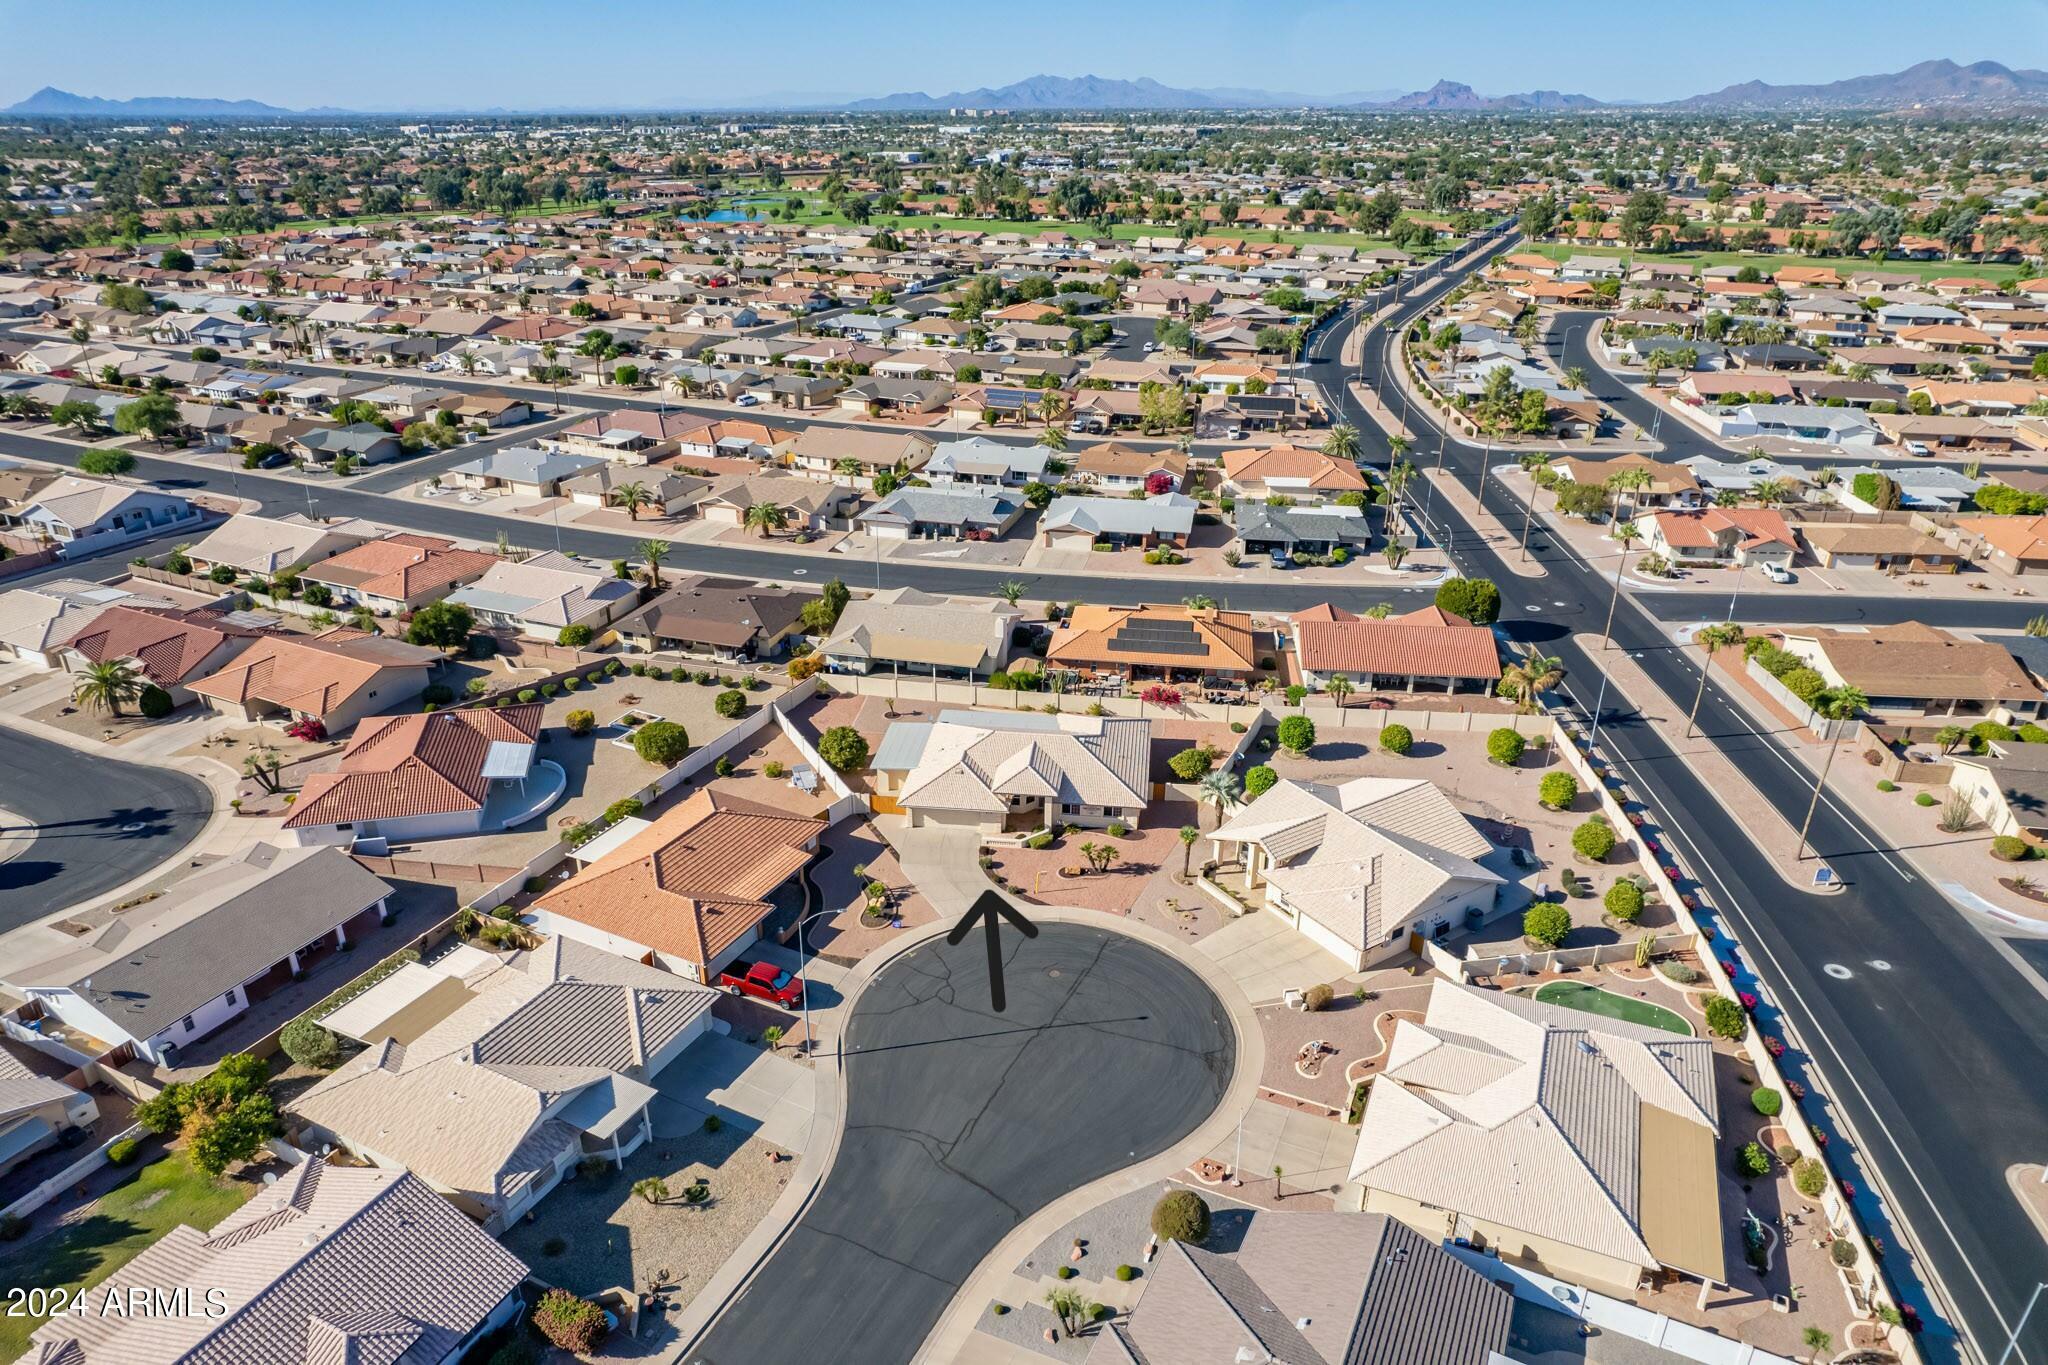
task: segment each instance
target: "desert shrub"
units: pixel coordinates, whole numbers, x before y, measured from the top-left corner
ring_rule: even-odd
[[[1574,803],[1579,793],[1577,781],[1572,774],[1562,771],[1556,771],[1545,775],[1539,785],[1539,801],[1546,807],[1559,810],[1566,809]]]
[[[558,633],[557,643],[562,646],[579,648],[589,644],[594,637],[593,627],[579,623],[563,626]]]
[[[715,775],[719,777],[728,777],[735,771],[735,765],[729,756],[721,756],[714,763],[713,767]]]
[[[838,772],[856,771],[866,766],[869,758],[869,745],[865,738],[851,726],[837,726],[829,729],[820,737],[817,748],[820,756]]]
[[[279,1046],[295,1064],[324,1070],[332,1069],[340,1060],[339,1041],[335,1034],[314,1020],[301,1016],[285,1026],[279,1037]]]
[[[1748,1018],[1740,1004],[1725,996],[1715,995],[1705,1003],[1704,1014],[1709,1030],[1717,1036],[1733,1041],[1742,1039],[1748,1031]]]
[[[1205,1241],[1210,1229],[1211,1214],[1208,1204],[1192,1190],[1178,1189],[1163,1196],[1155,1205],[1150,1218],[1151,1229],[1163,1242],[1168,1240],[1197,1245]]]
[[[767,760],[763,765],[763,775],[772,779],[779,779],[785,777],[788,772],[787,766],[779,760]]]
[[[721,691],[714,700],[714,710],[721,718],[736,719],[744,712],[747,704],[745,694],[737,690]]]
[[[2018,836],[2008,835],[2000,835],[1993,839],[1991,845],[1992,855],[2000,861],[2010,862],[2019,861],[2028,857],[2030,852],[2028,844]]]
[[[1127,1264],[1119,1264],[1115,1270],[1115,1278],[1121,1282],[1129,1282],[1135,1279],[1137,1272],[1135,1268]]]
[[[1123,838],[1129,835],[1130,827],[1122,821],[1112,821],[1105,827],[1105,831],[1111,838]]]
[[[1567,937],[1572,927],[1570,913],[1562,904],[1551,901],[1540,901],[1533,904],[1524,912],[1523,929],[1525,937],[1547,947],[1556,947]]]
[[[1597,864],[1609,856],[1616,844],[1616,835],[1604,817],[1596,815],[1581,823],[1573,832],[1572,843],[1575,852],[1581,857]]]
[[[592,1353],[605,1337],[607,1328],[603,1310],[595,1303],[559,1289],[550,1289],[542,1295],[531,1320],[538,1331],[558,1348],[579,1355]]]
[[[1914,802],[1918,807],[1931,808],[1937,804],[1937,799],[1930,793],[1924,791],[1914,796]]]
[[[1658,964],[1658,969],[1666,978],[1680,985],[1693,985],[1701,979],[1702,973],[1687,962],[1673,960]]]
[[[1398,756],[1407,754],[1412,746],[1413,740],[1412,732],[1408,726],[1398,723],[1388,724],[1382,731],[1380,741],[1383,750]]]
[[[568,711],[564,719],[565,726],[572,735],[581,737],[588,734],[595,727],[595,717],[592,711],[585,709]]]
[[[606,824],[615,824],[622,820],[639,816],[644,809],[644,803],[636,797],[625,797],[612,802],[603,812],[602,819]]]
[[[1737,1151],[1733,1162],[1735,1174],[1740,1178],[1751,1179],[1768,1175],[1771,1168],[1770,1154],[1758,1143],[1750,1141]]]
[[[1246,770],[1243,781],[1243,790],[1246,801],[1253,800],[1272,788],[1279,780],[1274,769],[1266,765],[1258,765]]]
[[[1634,923],[1642,913],[1644,899],[1642,891],[1632,881],[1622,880],[1614,884],[1607,892],[1604,901],[1607,912],[1625,923]]]
[[[1758,1087],[1751,1092],[1750,1098],[1752,1106],[1758,1114],[1768,1117],[1778,1115],[1783,1109],[1783,1094],[1773,1087]]]
[[[1314,1012],[1322,1010],[1330,1004],[1334,994],[1331,987],[1321,982],[1309,987],[1304,993],[1304,1001],[1309,1011]]]
[[[1844,1237],[1839,1237],[1829,1245],[1829,1254],[1831,1262],[1838,1267],[1845,1269],[1855,1266],[1860,1258],[1860,1252],[1856,1243]]]
[[[1876,787],[1880,792],[1887,793],[1895,792],[1899,789],[1897,784],[1887,779],[1881,779],[1876,783]]]
[[[1316,728],[1313,720],[1304,715],[1295,714],[1284,717],[1275,729],[1279,744],[1290,753],[1297,755],[1304,754],[1313,747],[1316,741]]]
[[[1040,831],[1026,838],[1024,843],[1027,848],[1041,850],[1049,846],[1053,842],[1055,835],[1053,831],[1048,829]]]
[[[517,700],[524,705],[539,700],[539,693],[534,688],[526,688],[518,691]]]
[[[632,743],[636,752],[644,761],[666,768],[680,762],[690,748],[689,738],[683,726],[672,721],[656,720],[641,726],[634,734]]]
[[[1517,730],[1507,727],[1499,727],[1490,732],[1487,742],[1487,752],[1491,761],[1504,765],[1512,765],[1518,762],[1526,750],[1526,740]]]
[[[561,684],[564,689],[571,692],[579,691],[583,684],[583,679],[575,675],[569,675],[563,679]]]
[[[1818,1198],[1827,1187],[1828,1177],[1825,1165],[1816,1158],[1808,1157],[1797,1162],[1790,1168],[1795,1189],[1802,1195],[1809,1198]]]
[[[144,719],[157,720],[168,716],[174,708],[173,699],[167,691],[151,683],[144,687],[138,697],[138,708]]]

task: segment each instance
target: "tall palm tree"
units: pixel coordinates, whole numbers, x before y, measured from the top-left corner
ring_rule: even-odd
[[[611,498],[613,505],[625,508],[629,513],[629,520],[637,521],[639,509],[652,501],[651,494],[644,484],[636,482],[623,485],[612,491]]]
[[[139,697],[145,685],[135,664],[123,659],[112,659],[88,664],[80,673],[72,694],[73,701],[118,718],[122,713],[122,705]]]
[[[1557,686],[1565,675],[1562,659],[1533,652],[1504,669],[1503,679],[1515,692],[1518,710],[1523,714],[1536,714],[1540,694]]]
[[[1704,688],[1711,672],[1715,655],[1725,646],[1741,643],[1745,635],[1744,629],[1733,621],[1705,627],[1696,633],[1695,638],[1707,651],[1707,659],[1702,671],[1694,702],[1689,713],[1686,737],[1691,738],[1694,733],[1697,714],[1703,698]]]
[[[1069,442],[1066,432],[1058,425],[1047,425],[1038,439],[1038,444],[1054,452],[1063,452],[1068,448]]]
[[[647,567],[650,588],[658,591],[663,586],[660,574],[660,564],[672,548],[668,542],[652,538],[639,542],[635,547],[636,552],[644,559]]]
[[[1608,485],[1615,493],[1629,495],[1630,509],[1628,514],[1632,517],[1637,508],[1636,499],[1641,491],[1649,487],[1653,480],[1648,471],[1641,468],[1632,468],[1615,473],[1607,481]],[[1622,515],[1617,511],[1617,518]]]
[[[1220,826],[1224,813],[1238,802],[1242,788],[1241,779],[1226,769],[1213,771],[1203,776],[1197,784],[1197,799],[1202,806],[1214,806],[1216,812],[1216,825]]]
[[[1518,462],[1525,473],[1531,475],[1532,485],[1525,506],[1525,521],[1520,543],[1520,557],[1526,561],[1528,550],[1528,541],[1533,522],[1537,497],[1542,487],[1534,481],[1535,471],[1546,463],[1549,457],[1540,453],[1525,453],[1518,457]]]
[[[1613,645],[1611,631],[1627,554],[1631,545],[1640,535],[1639,527],[1632,519],[1616,523],[1613,529],[1612,536],[1620,545],[1609,611],[1603,631],[1603,649],[1611,649]]]
[[[1815,713],[1831,723],[1854,718],[1868,706],[1868,697],[1854,686],[1844,685],[1839,687],[1822,689],[1813,699],[1812,708]],[[1803,861],[1806,855],[1808,833],[1824,786],[1839,746],[1839,735],[1829,740],[1827,759],[1815,783],[1811,800],[1801,826],[1796,860]]]
[[[1332,426],[1321,447],[1322,453],[1335,459],[1355,462],[1360,450],[1358,428],[1348,423],[1338,423]]]
[[[1338,709],[1343,709],[1345,698],[1355,690],[1352,684],[1343,673],[1331,675],[1324,683],[1324,691],[1333,698]]]
[[[781,530],[787,523],[788,516],[782,505],[769,501],[760,501],[749,506],[744,515],[744,525],[749,529],[758,529],[765,540],[772,532]]]
[[[539,347],[539,352],[544,362],[545,370],[553,395],[553,408],[556,413],[561,412],[559,396],[561,371],[557,363],[560,348],[554,341],[546,341]]]

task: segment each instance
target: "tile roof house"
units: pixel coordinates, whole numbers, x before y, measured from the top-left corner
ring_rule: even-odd
[[[440,599],[450,589],[475,580],[500,561],[493,554],[456,548],[451,540],[406,531],[357,545],[314,564],[299,575],[304,582],[321,584],[331,591],[337,609],[360,603],[393,614],[414,609]]]
[[[1150,491],[1156,475],[1163,491],[1178,491],[1187,475],[1187,457],[1172,449],[1138,449],[1114,443],[1102,443],[1076,451],[1070,457],[1075,476],[1107,492],[1123,493],[1142,488]]]
[[[881,670],[937,677],[983,679],[1003,666],[1010,652],[1012,630],[1022,611],[983,600],[959,602],[906,587],[877,592],[846,606],[831,637],[821,646],[829,671],[863,674]]]
[[[1075,607],[1066,621],[1055,631],[1047,655],[1048,664],[1093,673],[1189,680],[1204,677],[1249,678],[1259,667],[1258,646],[1248,613],[1162,604],[1122,607],[1084,603]]]
[[[564,627],[580,623],[599,627],[638,602],[635,584],[618,578],[611,570],[562,552],[545,552],[519,562],[499,561],[478,580],[457,590],[445,599],[468,607],[479,625],[486,627],[508,627],[536,638],[553,641]]]
[[[1228,1253],[1168,1240],[1146,1272],[1147,1290],[1134,1309],[1097,1332],[1086,1365],[1234,1365],[1250,1359],[1300,1365],[1483,1365],[1506,1359],[1515,1300],[1510,1292],[1396,1219],[1374,1214],[1260,1211],[1252,1215],[1240,1244]]]
[[[874,537],[889,540],[932,539],[989,539],[1003,536],[1023,514],[1026,504],[1021,492],[973,483],[953,483],[928,487],[908,486],[892,491],[854,519]]]
[[[1142,498],[1082,496],[1055,496],[1040,515],[1039,530],[1042,542],[1048,546],[1085,547],[1101,544],[1123,547],[1187,546],[1199,504],[1196,499],[1171,491]]]
[[[811,860],[826,823],[705,788],[694,793],[573,878],[542,895],[534,905],[534,923],[541,932],[578,939],[633,959],[645,959],[697,981],[714,981],[719,970],[759,936],[761,922],[774,910],[769,897]]]
[[[231,518],[185,551],[195,573],[205,574],[216,565],[225,564],[240,573],[268,578],[292,567],[312,565],[378,537],[380,529],[368,523],[352,520],[329,523],[296,512],[277,517],[243,513]]]
[[[73,475],[61,475],[23,499],[0,508],[0,525],[54,545],[63,557],[85,556],[100,553],[131,541],[153,537],[183,527],[198,527],[206,515],[184,497],[153,488],[119,484]]]
[[[664,970],[570,939],[550,937],[538,948],[511,960],[461,952],[430,967],[411,963],[392,984],[390,1013],[359,1009],[342,1023],[368,1047],[287,1105],[288,1114],[378,1168],[410,1171],[496,1235],[513,1224],[555,1187],[580,1160],[593,1155],[619,1164],[650,1137],[654,1078],[711,1026],[714,992]]]
[[[1456,1235],[1495,1250],[1505,1261],[1626,1297],[1659,1268],[1726,1284],[1716,1144],[1719,1127],[1711,1042],[1439,979],[1434,983],[1423,1022],[1399,1021],[1368,1099],[1341,1205],[1396,1217],[1431,1239]]]
[[[1149,779],[1150,721],[1142,719],[944,710],[935,722],[896,722],[890,726],[872,762],[876,775],[876,810],[906,813],[912,828],[930,825],[965,826],[990,834],[1043,829],[1063,822],[1098,829],[1115,822],[1137,827],[1152,790]]]
[[[58,667],[57,648],[63,641],[83,631],[103,611],[116,604],[168,606],[168,601],[81,579],[63,579],[0,592],[0,659],[11,659],[49,670]]]
[[[1364,777],[1333,785],[1284,779],[1208,835],[1222,860],[1242,859],[1250,887],[1265,889],[1265,907],[1356,971],[1409,951],[1411,934],[1431,938],[1484,922],[1505,907],[1498,890],[1510,879],[1494,866],[1508,859],[1450,801],[1436,785],[1425,780]]]
[[[1289,444],[1224,451],[1220,459],[1223,473],[1222,491],[1239,498],[1256,499],[1277,496],[1328,498],[1347,491],[1367,492],[1367,481],[1354,462],[1336,458],[1315,449]]]
[[[301,845],[348,843],[361,838],[382,838],[395,842],[470,835],[501,827],[509,816],[531,818],[547,791],[526,792],[543,724],[544,704],[535,701],[498,708],[468,708],[365,720],[332,769],[307,775],[283,828]]]
[[[661,596],[612,623],[622,640],[629,648],[646,653],[678,653],[735,662],[777,657],[789,639],[800,633],[803,608],[820,597],[819,593],[761,586],[750,580],[693,575],[675,582]]]
[[[1491,692],[1502,674],[1493,632],[1430,606],[1380,620],[1332,609],[1330,619],[1314,620],[1297,615],[1291,630],[1304,683],[1317,688],[1338,674],[1362,691]]]
[[[73,1028],[113,1048],[126,1044],[149,1062],[170,1065],[179,1048],[190,1047],[308,968],[377,925],[392,889],[338,849],[282,849],[258,842],[245,852],[186,873],[160,896],[35,961],[0,964],[0,980]]]
[[[2043,693],[2003,643],[1963,639],[1941,629],[1916,621],[1857,628],[1784,628],[1784,647],[1819,672],[1828,687],[1851,685],[1866,694],[1869,712],[1893,719],[1939,716],[1990,718],[2015,722],[2042,714]]]
[[[2016,576],[2048,570],[2048,515],[2015,515],[2011,516],[1985,516],[1960,518],[1954,523],[1958,529],[1975,534],[1989,550],[1989,555],[1983,562],[2003,573]]]
[[[116,604],[103,610],[58,646],[57,660],[65,672],[78,672],[90,663],[132,659],[147,682],[165,690],[177,705],[194,699],[191,682],[229,663],[262,636],[261,632],[234,625],[217,613]]]
[[[1706,508],[1687,510],[1663,510],[1637,519],[1646,549],[1664,556],[1673,562],[1749,566],[1770,563],[1788,568],[1798,553],[1798,539],[1781,514],[1770,508]]]
[[[287,723],[304,719],[321,720],[331,735],[343,732],[366,717],[418,698],[442,660],[441,651],[346,627],[337,627],[317,636],[268,634],[223,666],[189,683],[190,690],[215,712],[247,723],[269,719]]]
[[[744,527],[747,510],[758,503],[771,503],[783,511],[786,531],[822,532],[858,500],[858,494],[848,485],[764,468],[760,473],[731,474],[713,479],[694,504],[701,519],[714,525]]]
[[[91,1311],[61,1314],[34,1330],[31,1365],[227,1365],[246,1361],[353,1362],[399,1365],[453,1360],[480,1338],[517,1317],[527,1266],[420,1181],[400,1172],[337,1166],[315,1158],[292,1168],[208,1231],[180,1223],[93,1289]],[[133,1290],[153,1297],[188,1294],[192,1311],[162,1315],[105,1311],[108,1299]]]

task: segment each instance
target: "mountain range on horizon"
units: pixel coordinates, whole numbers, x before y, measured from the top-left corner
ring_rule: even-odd
[[[288,109],[254,100],[160,96],[115,99],[81,95],[46,86],[0,114],[52,118],[294,118],[406,113],[471,114],[754,111],[935,112],[958,108],[1018,112],[1315,109],[1441,112],[1565,112],[1618,108],[1712,112],[1895,110],[1922,107],[1972,109],[2048,105],[2048,71],[2012,69],[1991,60],[1964,65],[1937,58],[1897,71],[1816,84],[1776,85],[1755,80],[1660,104],[1600,100],[1588,95],[1547,90],[1487,96],[1460,82],[1440,80],[1427,89],[1405,92],[1390,90],[1314,95],[1247,88],[1175,88],[1154,80],[1036,75],[1007,85],[934,95],[919,91],[864,98],[796,95],[731,102],[472,110],[350,110],[330,107]]]

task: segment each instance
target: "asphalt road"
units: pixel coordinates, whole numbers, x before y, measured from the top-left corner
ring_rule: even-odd
[[[93,755],[9,728],[0,728],[0,811],[0,827],[9,833],[33,825],[37,837],[19,856],[0,864],[0,932],[9,931],[122,885],[171,858],[203,830],[212,809],[211,792],[197,779],[167,768],[135,765]]]
[[[1599,739],[1703,882],[1710,919],[1740,940],[1740,961],[1762,973],[1771,997],[1760,1017],[1766,1030],[1789,1038],[1789,1070],[1825,1101],[1807,1107],[1858,1186],[1858,1209],[1891,1247],[1885,1270],[1930,1324],[1921,1345],[1937,1362],[1969,1358],[1952,1325],[1968,1331],[1980,1356],[1998,1358],[2036,1283],[2048,1280],[2048,1247],[2004,1184],[2008,1165],[2048,1157],[2046,985],[2010,946],[1948,901],[1848,810],[1828,798],[1814,820],[1813,843],[1848,885],[1839,895],[1813,896],[1790,890],[1750,842],[1744,828],[1618,692],[1609,691]],[[1463,571],[1499,582],[1511,607],[1504,623],[1513,639],[1564,659],[1571,704],[1588,717],[1601,692],[1600,654],[1574,637],[1603,629],[1612,573],[1551,542],[1541,556],[1549,576],[1527,581],[1512,573],[1449,506],[1434,511]],[[1796,827],[1805,813],[1813,779],[1712,685],[1699,711],[1702,742],[1716,745],[1750,776],[1765,800]],[[1622,603],[1612,633],[1664,693],[1689,703],[1700,675],[1659,622],[1673,595],[1642,594]],[[1424,424],[1409,458],[1420,468],[1443,461],[1469,488],[1479,486],[1484,449],[1444,438]],[[1363,369],[1369,383],[1385,380],[1394,328],[1383,328],[1367,340]],[[2048,1313],[2035,1313],[2014,1361],[2048,1362]],[[1933,618],[1928,603],[1861,602],[1864,619]],[[1385,440],[1346,394],[1344,410],[1383,459]],[[1483,490],[1510,519],[1522,510],[1490,480]],[[1350,323],[1319,337],[1317,349],[1335,357]],[[1834,781],[1861,780],[1846,762],[1836,766]]]
[[[1064,1193],[1167,1148],[1197,1127],[1219,1104],[1235,1064],[1234,1032],[1222,1004],[1191,971],[1164,953],[1115,932],[1074,924],[1046,924],[1031,941],[1005,927],[1007,1012],[990,1011],[985,948],[978,929],[957,949],[935,939],[883,969],[857,1000],[846,1031],[847,1127],[835,1161],[819,1193],[752,1283],[685,1359],[699,1365],[808,1365],[908,1361],[988,1250],[1030,1214]]]

